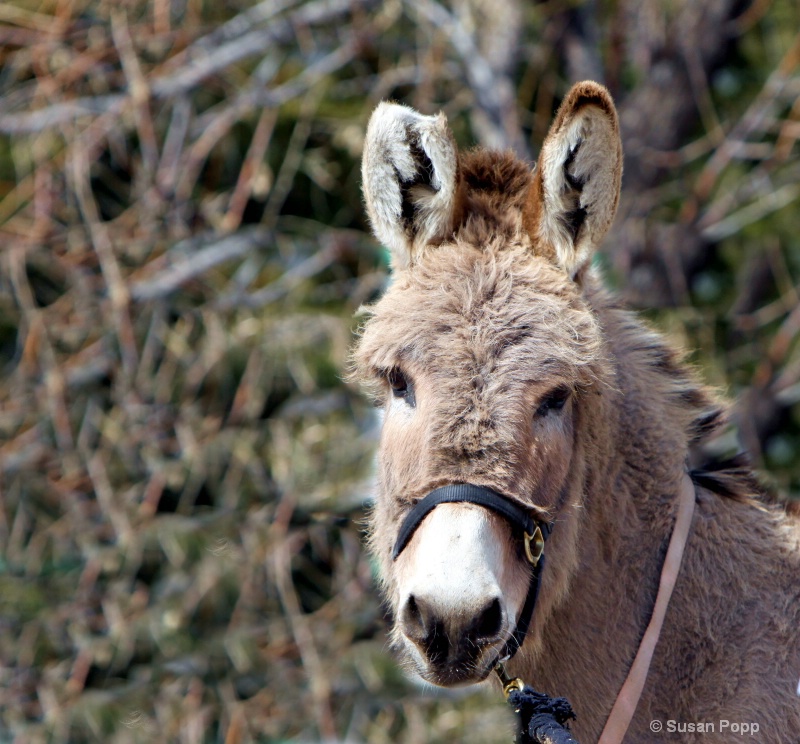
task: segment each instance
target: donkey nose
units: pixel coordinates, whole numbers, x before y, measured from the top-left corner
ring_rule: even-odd
[[[476,612],[458,611],[437,605],[432,599],[411,594],[404,603],[399,616],[401,630],[425,655],[432,664],[475,659],[483,647],[500,640],[503,627],[503,609],[499,597],[492,597]]]

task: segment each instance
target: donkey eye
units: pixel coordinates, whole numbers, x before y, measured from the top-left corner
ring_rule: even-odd
[[[415,406],[415,401],[413,391],[413,387],[409,379],[398,368],[393,368],[387,375],[387,379],[392,391],[393,397],[404,399],[409,406]]]
[[[398,369],[395,368],[390,370],[387,376],[388,381],[395,397],[402,397],[408,392],[408,381],[404,374]]]
[[[559,411],[563,408],[570,396],[571,390],[565,386],[559,386],[547,394],[542,400],[536,412],[536,417],[544,417],[550,413]]]

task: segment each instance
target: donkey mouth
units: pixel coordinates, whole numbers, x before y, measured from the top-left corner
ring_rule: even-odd
[[[426,681],[439,687],[452,688],[464,687],[480,683],[488,677],[494,667],[494,661],[484,666],[477,666],[473,663],[465,662],[466,663],[453,662],[441,665],[427,665],[425,669],[419,669],[420,676]]]
[[[427,682],[437,686],[451,688],[467,686],[482,682],[489,676],[499,660],[500,644],[476,645],[472,643],[458,643],[452,646],[445,634],[439,647],[422,649],[416,644],[409,644],[405,649],[405,655],[418,675]]]
[[[478,684],[487,678],[491,670],[488,669],[479,673],[473,671],[463,672],[457,669],[450,672],[441,673],[437,672],[429,681],[440,687],[449,688],[456,688],[465,687]]]

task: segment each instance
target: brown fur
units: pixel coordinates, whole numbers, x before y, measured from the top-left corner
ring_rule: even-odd
[[[573,730],[581,742],[596,741],[633,658],[652,609],[666,546],[672,529],[680,480],[693,453],[725,423],[726,407],[696,379],[675,350],[615,301],[601,286],[578,246],[583,229],[589,230],[592,249],[608,228],[616,206],[621,161],[610,145],[608,171],[597,174],[614,193],[592,214],[594,202],[575,196],[588,226],[578,225],[574,254],[564,255],[563,236],[552,236],[545,227],[542,161],[536,174],[508,153],[477,151],[458,155],[456,201],[449,214],[452,230],[442,242],[411,246],[384,297],[370,309],[354,354],[354,372],[387,406],[378,459],[379,490],[371,520],[370,546],[380,561],[385,593],[396,604],[396,570],[389,554],[407,505],[444,482],[484,484],[545,514],[554,524],[532,630],[509,669],[544,691],[569,698],[579,716]],[[649,729],[650,720],[718,723],[722,719],[760,724],[760,742],[794,742],[800,739],[800,698],[794,696],[800,674],[800,525],[756,496],[750,471],[736,462],[715,472],[696,473],[696,510],[684,560],[643,695],[625,742],[660,741]],[[596,84],[583,84],[568,97],[554,124],[553,138],[588,105],[594,117],[581,146],[598,162],[618,131],[610,96]],[[385,378],[398,369],[414,384],[416,408],[395,413]],[[544,397],[559,384],[575,391],[561,414],[538,421],[533,414]],[[734,740],[718,732],[680,739],[708,743]],[[604,116],[609,123],[596,140],[593,133]]]

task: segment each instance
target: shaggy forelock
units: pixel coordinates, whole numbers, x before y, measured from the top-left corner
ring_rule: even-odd
[[[603,363],[601,333],[593,313],[586,306],[573,282],[546,260],[532,256],[523,239],[511,240],[504,236],[478,248],[460,239],[431,253],[424,262],[401,274],[383,298],[370,309],[355,356],[357,376],[368,385],[394,367],[424,367],[431,375],[445,379],[467,377],[481,385],[502,386],[531,383],[557,378],[565,385],[593,384]]]

